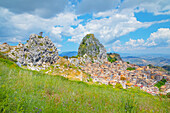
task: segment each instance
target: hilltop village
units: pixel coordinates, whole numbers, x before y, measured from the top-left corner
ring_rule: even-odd
[[[170,76],[167,71],[163,71],[159,69],[155,68],[151,68],[148,66],[140,66],[126,62],[122,61],[122,60],[118,54],[112,53],[108,55],[104,46],[100,43],[98,39],[95,38],[93,34],[89,34],[85,36],[80,44],[78,51],[78,56],[73,58],[69,58],[65,57],[65,58],[58,56],[58,52],[57,49],[52,42],[48,37],[44,37],[32,34],[26,44],[19,43],[17,46],[10,46],[6,43],[0,44],[0,52],[8,56],[12,59],[16,61],[19,66],[32,70],[43,71],[43,72],[55,75],[60,75],[69,78],[75,78],[80,81],[89,82],[100,84],[111,85],[114,87],[118,84],[121,84],[124,89],[134,87],[138,87],[143,90],[154,95],[159,93],[166,94],[170,91]],[[154,85],[163,79],[167,82],[159,89]]]
[[[93,82],[97,82],[100,84],[104,84],[109,85],[109,84],[113,85],[114,88],[116,84],[116,83],[120,83],[123,87],[124,89],[132,87],[139,87],[143,90],[154,95],[159,93],[159,88],[155,87],[154,85],[159,81],[163,79],[166,79],[167,81],[163,87],[161,87],[163,92],[163,94],[165,94],[169,92],[170,85],[169,76],[167,73],[154,68],[149,68],[149,66],[140,66],[133,64],[129,64],[126,62],[120,61],[116,61],[112,63],[108,62],[104,62],[103,64],[95,63],[90,62],[85,64],[85,66],[81,66],[81,69],[87,73],[89,73],[91,76]],[[133,70],[128,70],[129,67],[132,67]],[[77,64],[76,62],[75,64]]]

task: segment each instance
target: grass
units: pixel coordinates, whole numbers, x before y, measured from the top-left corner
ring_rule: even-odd
[[[131,68],[133,67],[129,67],[125,70],[131,70],[129,71],[134,70],[135,70],[135,67]]]
[[[16,64],[6,59],[0,58],[0,112],[4,113],[15,112],[19,113],[24,112],[32,113],[37,112],[49,113],[64,112],[73,112],[88,113],[92,112],[103,113],[109,113],[113,112],[120,113],[134,113],[139,112],[146,113],[144,112],[167,113],[170,111],[170,103],[168,99],[160,98],[153,96],[138,89],[131,89],[127,90],[123,89],[114,89],[110,86],[102,85],[90,85],[83,82],[77,81],[71,81],[65,78],[60,76],[48,75],[34,71],[27,70],[19,68]]]

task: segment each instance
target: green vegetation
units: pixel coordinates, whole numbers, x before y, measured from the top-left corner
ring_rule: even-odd
[[[166,98],[170,98],[170,92],[168,92],[166,96],[168,97]]]
[[[12,53],[13,56],[16,54]]]
[[[64,67],[67,68],[67,64],[64,64]]]
[[[38,44],[41,46],[43,46],[43,43]]]
[[[108,61],[112,63],[113,62],[117,61],[117,58],[116,57],[112,58],[109,56],[108,57]]]
[[[90,38],[91,35],[93,37],[95,35],[91,34],[87,34],[86,37],[89,38]]]
[[[78,58],[78,54],[77,56],[73,56],[69,58]]]
[[[77,69],[77,67],[73,65],[70,65],[69,68]]]
[[[128,61],[127,64],[130,64]]]
[[[140,112],[144,113],[148,112],[153,113],[169,113],[170,109],[169,107],[170,103],[168,99],[161,98],[161,99],[156,96],[151,95],[138,89],[127,89],[129,90],[121,89],[114,89],[110,86],[102,85],[92,85],[79,81],[71,81],[61,76],[47,75],[39,72],[27,70],[19,68],[16,64],[6,59],[0,58],[0,112],[5,113],[15,112],[19,113],[24,112],[22,113],[39,112],[49,113],[66,112],[70,112],[91,113],[89,112],[104,113],[112,112],[119,113],[133,113]]]
[[[161,86],[165,85],[166,81],[166,79],[162,79],[162,80],[156,83],[155,86],[159,88],[160,90]]]
[[[68,59],[68,56],[63,56],[63,58]]]
[[[123,89],[123,87],[120,83],[116,83],[115,88],[122,89]]]
[[[133,70],[137,69],[135,67],[131,68],[133,67],[129,67],[125,70],[131,70],[129,71]]]
[[[39,36],[37,37],[39,38],[43,38],[45,37]]]
[[[94,80],[91,78],[90,78],[86,81],[91,82]]]
[[[27,54],[25,54],[25,60],[27,58]]]

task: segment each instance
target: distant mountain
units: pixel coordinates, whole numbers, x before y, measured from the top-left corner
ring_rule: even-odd
[[[168,71],[170,71],[170,65],[166,65],[161,67]]]
[[[119,56],[126,57],[133,56],[134,57],[147,58],[152,58],[161,57],[166,58],[170,58],[170,54],[156,54],[152,53],[154,54],[150,53],[151,54],[143,53],[119,53],[119,52],[117,53],[121,55]]]
[[[76,51],[70,51],[66,52],[62,52],[61,54],[58,55],[62,57],[65,56],[72,57],[73,56],[77,56],[78,52]]]
[[[140,57],[132,56],[127,56],[125,57],[123,58],[138,58]]]
[[[151,57],[152,58],[148,57],[135,57],[129,56],[131,57],[128,56],[126,57],[122,57],[123,61],[129,62],[133,64],[138,64],[136,65],[144,66],[150,64],[151,64],[155,66],[160,66],[169,65],[170,63],[170,59],[162,57],[153,57],[155,58]]]

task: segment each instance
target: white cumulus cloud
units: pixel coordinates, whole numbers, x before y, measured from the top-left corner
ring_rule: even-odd
[[[120,52],[133,51],[144,50],[142,51],[148,50],[152,52],[152,51],[159,52],[164,51],[168,52],[169,51],[170,53],[170,29],[168,28],[161,28],[159,29],[155,32],[151,33],[149,37],[147,37],[149,38],[145,40],[143,39],[136,39],[138,40],[131,39],[123,44],[122,44],[120,40],[115,41],[112,45],[112,47],[113,51]]]
[[[127,34],[131,32],[135,31],[140,28],[146,28],[156,23],[160,23],[169,21],[170,20],[166,20],[151,22],[141,22],[136,19],[136,17],[134,17],[134,13],[130,10],[126,9],[126,11],[124,10],[121,11],[123,12],[116,13],[118,12],[114,10],[109,12],[108,11],[100,13],[94,14],[95,17],[103,17],[100,19],[93,19],[85,24],[86,25],[80,25],[76,28],[71,30],[71,34],[72,38],[68,40],[73,42],[80,43],[81,39],[88,33],[94,33],[97,38],[102,42],[106,44],[109,43],[111,43],[118,39],[119,39],[119,37]],[[106,15],[106,19],[105,17]],[[126,13],[127,12],[129,13]]]

